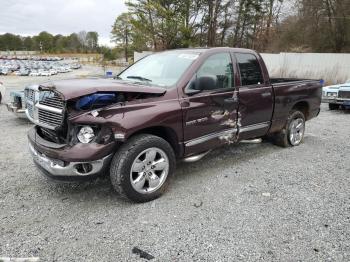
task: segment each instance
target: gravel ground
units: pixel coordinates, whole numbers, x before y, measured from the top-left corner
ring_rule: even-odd
[[[153,202],[142,204],[134,204],[121,199],[114,193],[108,179],[99,179],[93,182],[77,184],[55,184],[40,176],[33,164],[27,150],[26,132],[32,126],[26,121],[18,119],[6,111],[6,106],[0,105],[0,128],[2,136],[0,142],[0,257],[40,257],[41,261],[137,261],[151,259],[155,261],[250,261],[350,261],[350,111],[329,111],[324,105],[319,117],[308,122],[304,144],[294,148],[283,149],[268,143],[228,146],[214,151],[197,163],[178,163],[176,175],[167,193]],[[44,79],[4,78],[0,80],[10,85],[10,89],[20,89],[24,82],[36,81]]]

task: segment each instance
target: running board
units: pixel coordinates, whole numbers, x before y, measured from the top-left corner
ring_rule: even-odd
[[[261,138],[257,138],[257,139],[241,140],[240,143],[242,143],[257,144],[262,142],[262,139]]]
[[[211,150],[204,152],[200,154],[191,156],[188,157],[183,159],[184,162],[195,162],[201,159],[211,151]]]

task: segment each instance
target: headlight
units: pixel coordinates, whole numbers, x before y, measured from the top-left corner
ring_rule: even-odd
[[[328,92],[327,95],[327,97],[335,97],[333,98],[337,97],[337,93],[335,92]]]
[[[77,135],[78,140],[82,143],[88,143],[92,141],[95,136],[94,131],[90,126],[83,126],[79,131]]]

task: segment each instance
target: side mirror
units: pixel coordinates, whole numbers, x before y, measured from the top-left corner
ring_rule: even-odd
[[[193,95],[199,93],[204,90],[211,90],[216,88],[217,82],[217,77],[214,75],[208,75],[204,76],[201,76],[190,81],[190,83],[186,86],[185,91],[186,94],[189,95]]]

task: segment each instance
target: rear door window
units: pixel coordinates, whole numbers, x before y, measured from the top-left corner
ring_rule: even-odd
[[[260,65],[255,55],[249,54],[239,53],[235,53],[240,72],[242,86],[253,85],[263,84],[265,82],[264,81]]]

